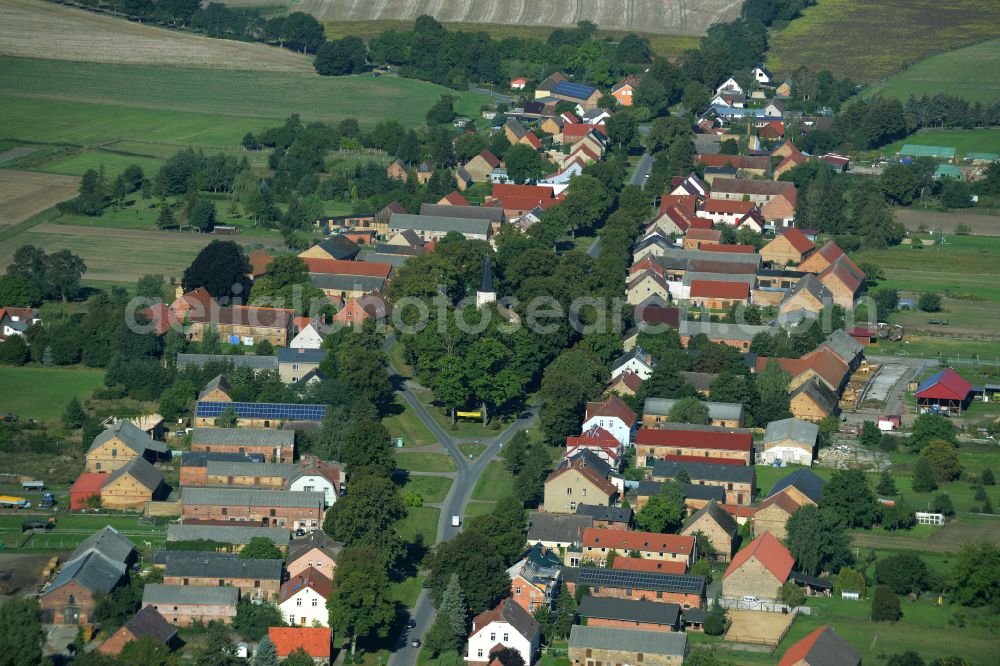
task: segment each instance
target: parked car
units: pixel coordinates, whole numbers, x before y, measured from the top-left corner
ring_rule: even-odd
[[[421,640],[419,639],[414,639],[410,641],[410,646],[415,648],[419,648],[421,645]]]

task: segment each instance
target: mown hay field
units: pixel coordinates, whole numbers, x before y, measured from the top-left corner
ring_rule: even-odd
[[[366,125],[393,118],[406,126],[422,126],[427,110],[445,94],[457,97],[456,111],[463,115],[476,115],[487,97],[473,92],[457,91],[420,81],[393,77],[373,78],[369,76],[323,77],[309,73],[203,69],[63,61],[0,56],[0,138],[85,145],[125,139],[211,146],[238,146],[243,134],[279,124],[291,113],[300,113],[304,121],[336,122],[353,116]]]
[[[934,0],[818,0],[818,4],[803,11],[803,15],[771,38],[767,65],[778,74],[786,74],[803,64],[815,71],[827,68],[839,77],[848,77],[863,84],[876,82],[929,55],[1000,34],[1000,4],[994,0],[953,0],[949,2]]]
[[[5,0],[0,5],[0,54],[27,57],[42,57],[60,60],[150,64],[261,71],[307,72],[312,70],[311,58],[285,49],[263,45],[211,38],[159,28],[38,0]]]
[[[408,0],[370,0],[363,2],[340,0],[302,0],[293,4],[295,10],[310,13],[322,19],[341,21],[358,21],[388,19],[413,19],[422,14],[430,14],[441,22],[532,25],[571,27],[586,19],[601,27],[657,33],[675,33],[702,34],[713,23],[730,20],[739,15],[741,0],[667,0],[660,2],[637,2],[630,0],[545,0],[510,2],[486,2],[482,0],[441,0],[431,3]]]
[[[22,222],[56,204],[75,196],[79,187],[79,179],[74,177],[6,169],[0,171],[0,229]]]
[[[918,96],[945,93],[959,96],[972,102],[990,104],[1000,100],[1000,37],[981,43],[932,56],[905,69],[898,74],[867,89],[864,94],[868,96],[877,94],[886,97],[894,97],[905,101],[910,94]]]

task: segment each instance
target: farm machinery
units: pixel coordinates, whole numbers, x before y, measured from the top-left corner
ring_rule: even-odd
[[[877,325],[877,335],[879,339],[887,339],[891,341],[898,342],[902,340],[904,335],[904,327],[900,324],[889,324],[885,322],[879,322]]]

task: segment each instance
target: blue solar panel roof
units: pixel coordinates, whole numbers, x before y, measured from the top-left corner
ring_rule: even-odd
[[[196,416],[208,418],[218,417],[226,408],[232,407],[239,418],[247,418],[298,421],[308,420],[321,421],[325,415],[326,406],[310,404],[258,403],[198,401],[196,408]]]
[[[579,584],[585,584],[594,587],[617,587],[696,594],[700,594],[704,590],[705,578],[700,576],[670,574],[590,567],[581,567],[579,571]]]
[[[597,90],[595,87],[577,83],[573,83],[568,81],[562,81],[556,85],[552,92],[557,94],[574,97],[580,99],[587,99]]]

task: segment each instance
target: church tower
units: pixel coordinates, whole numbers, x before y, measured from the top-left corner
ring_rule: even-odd
[[[490,262],[488,256],[484,256],[482,274],[481,284],[476,294],[476,304],[478,309],[488,304],[495,302],[497,298],[496,292],[494,288]]]

